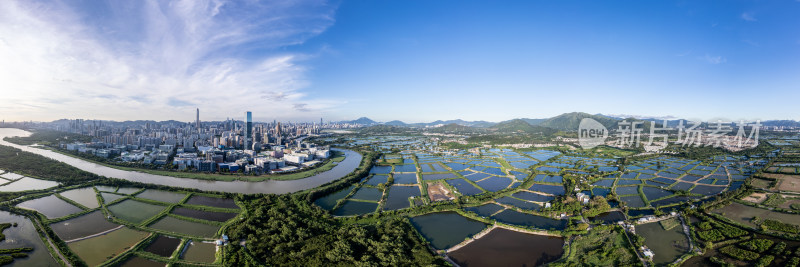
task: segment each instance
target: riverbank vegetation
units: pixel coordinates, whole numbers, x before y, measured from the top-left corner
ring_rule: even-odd
[[[12,147],[0,145],[0,169],[40,179],[56,181],[70,184],[99,178],[100,176],[79,169],[69,165],[43,156],[28,152]]]
[[[31,145],[35,144],[46,145],[57,145],[62,142],[68,143],[75,142],[91,142],[93,138],[92,136],[44,129],[32,130],[32,134],[26,137],[19,136],[7,137],[3,140],[20,145]]]

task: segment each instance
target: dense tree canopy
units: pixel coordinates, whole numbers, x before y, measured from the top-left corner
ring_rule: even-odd
[[[232,227],[229,232],[233,240],[244,239],[250,252],[257,256],[257,260],[268,265],[358,266],[373,265],[412,266],[435,264],[442,265],[441,259],[434,256],[421,241],[405,218],[389,218],[371,221],[367,224],[350,223],[344,220],[334,220],[324,211],[307,203],[303,194],[290,195],[268,196],[253,200],[248,208],[249,215],[245,221]],[[236,250],[226,254],[226,265],[247,265],[243,250]]]

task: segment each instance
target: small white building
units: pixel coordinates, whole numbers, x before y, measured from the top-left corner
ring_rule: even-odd
[[[307,155],[301,154],[296,154],[292,153],[294,154],[287,154],[283,156],[283,159],[287,162],[297,164],[301,164],[307,160]]]
[[[580,202],[584,205],[588,204],[590,200],[590,196],[581,192],[579,193],[577,193],[576,196],[579,202]]]
[[[651,259],[654,257],[654,253],[648,248],[644,246],[643,245],[640,249],[642,250],[644,256]]]

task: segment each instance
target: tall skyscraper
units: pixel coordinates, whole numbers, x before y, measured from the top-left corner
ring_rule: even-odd
[[[199,134],[200,131],[200,127],[199,112],[199,108],[197,108],[196,119],[196,127]]]
[[[282,138],[281,133],[281,129],[279,121],[276,125],[275,133],[276,135],[276,143],[277,145],[281,145]]]
[[[252,137],[252,114],[249,110],[246,113],[245,123],[245,127],[243,135],[244,135],[244,149],[251,149],[250,146],[251,142],[249,142]]]

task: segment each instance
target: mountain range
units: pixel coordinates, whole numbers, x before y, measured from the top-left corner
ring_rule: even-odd
[[[365,117],[350,121],[341,121],[340,123],[360,124],[365,126],[384,125],[400,127],[409,127],[428,128],[437,132],[463,131],[469,128],[478,128],[473,130],[477,131],[483,129],[488,131],[507,132],[537,132],[546,131],[543,128],[572,131],[578,129],[581,120],[585,118],[592,118],[608,128],[612,129],[617,127],[617,123],[623,120],[643,122],[643,128],[649,129],[651,122],[655,122],[660,126],[666,117],[649,117],[629,115],[614,115],[592,114],[580,112],[572,112],[563,114],[550,118],[520,118],[499,122],[454,120],[439,120],[427,123],[407,123],[397,120],[386,122],[377,122]],[[785,127],[800,127],[800,122],[792,120],[770,120],[761,122],[762,126]],[[671,127],[678,125],[682,121],[686,125],[686,120],[680,119],[669,119],[666,124]],[[631,116],[629,117],[619,117],[617,116]]]

